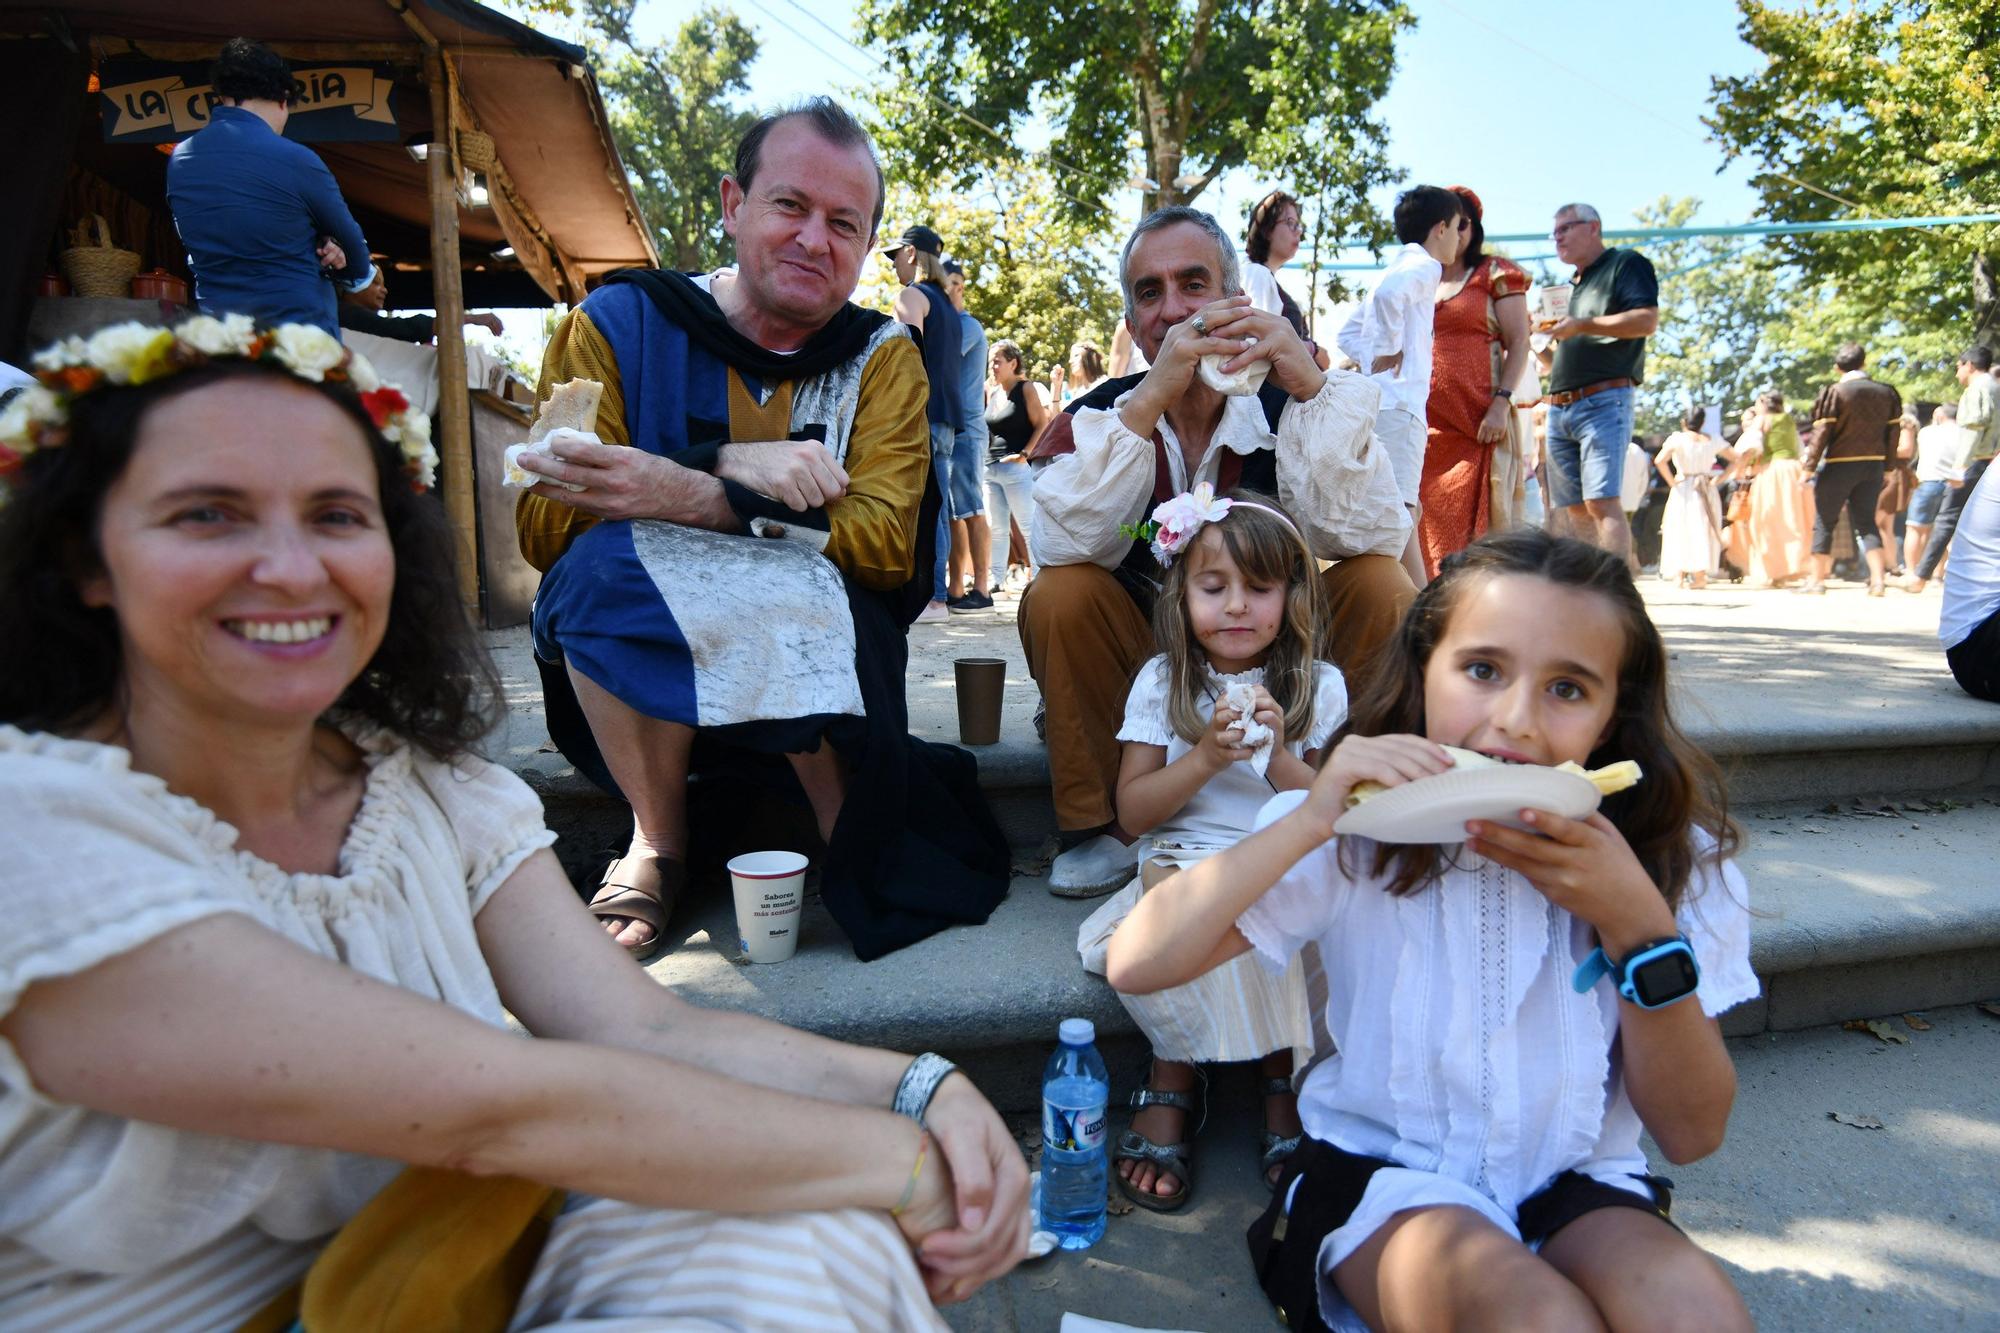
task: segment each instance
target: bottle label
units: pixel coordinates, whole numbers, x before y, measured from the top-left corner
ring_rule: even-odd
[[[1076,1152],[1099,1150],[1105,1145],[1107,1132],[1107,1109],[1105,1104],[1079,1108],[1059,1107],[1045,1102],[1043,1121],[1045,1150]]]

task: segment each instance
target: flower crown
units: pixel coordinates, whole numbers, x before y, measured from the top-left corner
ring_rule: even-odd
[[[1257,509],[1275,517],[1297,536],[1299,531],[1288,517],[1274,508],[1253,501],[1216,497],[1212,484],[1205,482],[1162,503],[1153,510],[1150,523],[1120,526],[1120,534],[1148,542],[1155,559],[1164,567],[1185,550],[1203,526],[1223,520],[1236,507]]]
[[[279,365],[298,378],[312,382],[347,382],[355,391],[377,430],[397,447],[415,490],[427,489],[434,483],[437,455],[431,443],[429,421],[399,388],[383,382],[369,362],[323,330],[311,325],[288,324],[260,330],[248,315],[196,316],[171,329],[130,322],[105,328],[88,338],[68,337],[33,357],[38,385],[23,390],[0,413],[0,482],[11,482],[28,455],[67,443],[71,402],[104,385],[141,386],[222,357]]]

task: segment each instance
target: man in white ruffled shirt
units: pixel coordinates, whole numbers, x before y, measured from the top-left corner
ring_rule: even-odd
[[[1466,224],[1462,201],[1449,189],[1419,185],[1398,195],[1392,220],[1401,245],[1374,290],[1339,331],[1338,346],[1380,385],[1384,396],[1375,433],[1389,454],[1403,499],[1411,512],[1413,524],[1420,518],[1419,492],[1427,439],[1427,404],[1432,381],[1434,309],[1444,263],[1456,256],[1459,234]],[[1404,563],[1419,583],[1425,578],[1423,561],[1414,534],[1404,553]]]
[[[1411,529],[1388,462],[1371,438],[1381,391],[1363,375],[1323,370],[1283,317],[1255,309],[1243,292],[1236,248],[1211,215],[1175,206],[1148,215],[1128,240],[1121,263],[1126,326],[1151,369],[1105,382],[1051,421],[1038,444],[1032,548],[1040,572],[1023,599],[1019,621],[1024,650],[1043,697],[1057,823],[1068,845],[1051,868],[1051,890],[1063,896],[1090,897],[1128,881],[1137,855],[1116,823],[1117,733],[1131,676],[1154,651],[1149,617],[1161,570],[1144,543],[1129,533],[1159,503],[1204,481],[1223,493],[1240,486],[1275,494],[1292,513],[1319,557],[1336,562],[1323,575],[1331,602],[1333,658],[1349,674],[1396,628],[1415,590],[1398,560]],[[1231,396],[1210,386],[1196,368],[1206,356],[1219,377],[1262,368],[1263,387]]]

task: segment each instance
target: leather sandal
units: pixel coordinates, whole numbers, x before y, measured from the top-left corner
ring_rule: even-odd
[[[1184,1130],[1183,1141],[1172,1144],[1158,1144],[1130,1127],[1121,1135],[1111,1156],[1113,1179],[1122,1194],[1137,1206],[1158,1213],[1172,1213],[1185,1206],[1192,1195],[1193,1173],[1189,1144],[1198,1128],[1192,1132]],[[1181,1187],[1174,1194],[1163,1196],[1152,1190],[1135,1188],[1127,1178],[1116,1170],[1116,1162],[1127,1161],[1152,1163],[1158,1171],[1176,1180]],[[1169,1092],[1143,1088],[1131,1094],[1128,1105],[1135,1112],[1153,1104],[1180,1110],[1185,1117],[1193,1117],[1196,1109],[1191,1095],[1186,1092]]]
[[[1259,1171],[1268,1189],[1275,1192],[1284,1175],[1282,1169],[1275,1179],[1270,1174],[1273,1167],[1282,1167],[1298,1149],[1304,1137],[1303,1133],[1286,1137],[1264,1128],[1259,1135],[1260,1152]],[[1262,1095],[1266,1097],[1291,1094],[1295,1092],[1290,1076],[1268,1078],[1264,1082]]]
[[[685,882],[685,864],[677,859],[646,853],[629,853],[608,865],[587,909],[601,921],[630,920],[651,928],[651,933],[639,942],[622,945],[635,958],[646,956],[661,944],[670,914]]]

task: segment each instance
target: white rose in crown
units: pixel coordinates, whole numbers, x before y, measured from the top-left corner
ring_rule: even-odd
[[[89,346],[82,337],[70,336],[48,347],[33,357],[32,364],[37,371],[55,371],[67,367],[88,364]]]
[[[114,384],[128,384],[147,378],[146,368],[157,363],[164,349],[171,348],[175,337],[169,329],[126,323],[103,329],[90,337],[84,349],[86,363],[100,370]]]
[[[323,381],[326,372],[338,368],[348,354],[343,345],[333,336],[314,326],[287,323],[273,332],[273,352],[299,377],[316,382]]]
[[[347,370],[349,381],[357,393],[371,393],[381,387],[381,380],[371,363],[358,352],[351,352]]]
[[[197,315],[181,323],[174,331],[182,343],[207,356],[247,356],[255,335],[255,322],[248,315],[232,314],[222,318],[206,315]]]

